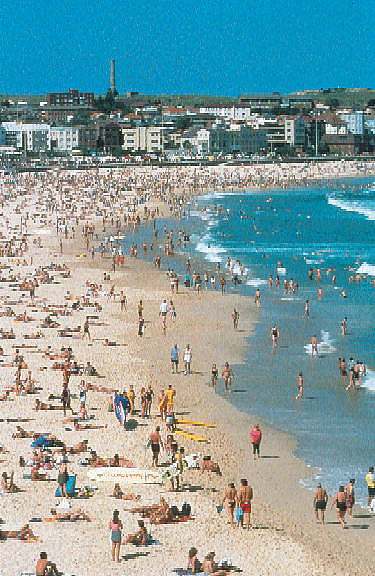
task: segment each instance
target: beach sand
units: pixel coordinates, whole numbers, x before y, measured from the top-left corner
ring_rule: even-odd
[[[134,384],[138,409],[140,387],[151,384],[155,393],[151,420],[143,420],[136,413],[124,431],[108,408],[110,394],[89,391],[87,407],[94,423],[106,425],[104,430],[66,431],[61,411],[33,411],[35,396],[13,396],[0,404],[1,418],[20,417],[33,419],[22,426],[28,430],[48,431],[70,446],[83,439],[102,457],[124,456],[141,468],[151,468],[151,451],[145,447],[149,435],[159,423],[165,439],[165,427],[158,416],[157,399],[159,391],[172,383],[176,390],[176,412],[187,419],[216,424],[218,428],[183,428],[207,439],[207,443],[179,439],[187,453],[209,454],[220,466],[223,476],[191,469],[184,474],[185,489],[178,493],[170,491],[170,485],[129,485],[129,490],[141,496],[140,505],[156,503],[162,494],[171,506],[191,503],[194,520],[184,523],[151,526],[152,537],[160,543],[146,547],[122,546],[120,566],[111,561],[108,523],[115,508],[119,509],[125,534],[136,531],[138,516],[125,511],[140,504],[111,498],[113,483],[96,483],[98,488],[90,499],[73,502],[73,508],[80,507],[92,518],[92,522],[30,524],[41,542],[31,543],[9,540],[0,543],[0,565],[4,576],[32,571],[42,549],[67,574],[100,576],[104,574],[162,576],[172,575],[175,568],[185,568],[189,548],[196,545],[200,559],[211,550],[216,551],[217,559],[228,557],[247,575],[370,575],[374,558],[374,521],[362,512],[351,522],[357,529],[341,531],[336,523],[335,510],[327,513],[328,524],[324,527],[315,525],[312,506],[312,494],[299,485],[299,479],[311,476],[313,472],[293,456],[294,443],[292,438],[260,422],[264,436],[261,460],[253,464],[248,438],[250,427],[259,419],[238,411],[208,386],[211,363],[216,362],[220,370],[226,360],[232,365],[240,363],[245,340],[256,321],[256,311],[252,302],[242,297],[211,292],[199,294],[182,287],[179,294],[171,294],[168,278],[151,264],[127,257],[124,266],[112,273],[106,289],[114,283],[116,293],[123,289],[128,299],[127,311],[120,312],[120,303],[103,296],[97,299],[103,308],[99,315],[105,326],[91,326],[92,345],[85,339],[58,338],[55,329],[44,329],[45,338],[33,341],[41,348],[71,346],[79,363],[91,362],[103,378],[82,377],[88,382],[123,390]],[[21,477],[30,469],[18,467],[19,456],[31,456],[30,439],[11,439],[16,423],[0,422],[0,446],[6,446],[8,453],[0,454],[1,470],[15,471],[15,482],[23,491],[19,493],[1,496],[1,530],[18,529],[32,517],[47,517],[57,501],[54,495],[57,482],[32,482]],[[59,254],[59,240],[50,226],[49,233],[42,237],[42,248],[33,245],[30,235],[27,259],[33,258],[33,266],[64,262],[71,270],[71,278],[56,277],[58,284],[43,284],[36,290],[36,301],[62,302],[68,289],[72,295],[85,294],[85,280],[103,285],[103,271],[111,269],[111,260],[98,255],[92,260],[82,237],[63,242],[63,254]],[[224,510],[219,516],[216,510],[228,482],[238,483],[245,476],[254,490],[252,530],[231,529]],[[42,390],[37,397],[45,402],[50,394],[61,394],[62,374],[51,369],[52,362],[41,355],[24,350],[25,360]],[[27,324],[14,322],[11,318],[1,318],[1,328],[14,328],[16,339],[2,341],[5,354],[13,354],[15,345],[22,341],[22,335],[33,331],[45,313],[29,307],[28,314],[38,320]],[[188,342],[193,352],[192,375],[171,375],[170,350],[176,341],[181,352]],[[166,336],[162,334],[158,308],[163,297],[173,299],[177,313],[176,322],[168,320]],[[77,486],[89,484],[86,467],[77,466],[83,455],[69,456],[68,470],[77,474]],[[64,326],[83,325],[87,311],[81,310],[58,321]],[[137,303],[141,298],[144,304],[145,336],[138,337]],[[14,368],[0,368],[1,384],[12,382]],[[240,313],[240,330],[233,331],[231,315],[234,306]],[[124,347],[103,347],[103,338],[126,343]],[[70,391],[76,395],[81,376],[71,376]],[[21,294],[5,284],[0,291],[0,296]],[[4,212],[14,219],[14,203],[9,202]],[[25,311],[25,303],[12,305],[17,314]],[[27,267],[13,267],[24,275]],[[234,389],[241,389],[241,383],[234,380]],[[73,409],[78,408],[78,400],[72,399]],[[31,198],[28,202],[31,212],[34,204]],[[49,474],[56,480],[57,469]]]

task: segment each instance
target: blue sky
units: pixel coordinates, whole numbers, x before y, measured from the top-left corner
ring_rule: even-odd
[[[132,90],[152,94],[168,93],[213,94],[235,96],[241,93],[275,91],[287,92],[301,89],[326,87],[375,87],[375,0],[359,0],[181,0],[85,0],[0,0],[1,35],[0,40],[0,93],[44,93],[75,88],[102,93],[109,87],[108,71],[110,58],[115,58],[117,65],[117,86],[120,92]]]

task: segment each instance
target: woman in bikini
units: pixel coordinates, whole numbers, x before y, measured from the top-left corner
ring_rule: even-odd
[[[236,506],[238,502],[237,494],[234,483],[229,483],[224,495],[222,503],[222,506],[226,506],[230,524],[233,528],[235,525],[234,518],[234,514]]]

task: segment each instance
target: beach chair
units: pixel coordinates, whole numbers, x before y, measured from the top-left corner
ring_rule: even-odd
[[[75,494],[76,479],[76,475],[68,476],[68,480],[66,484],[66,490],[68,495],[70,496],[74,496]],[[62,497],[61,491],[59,486],[58,486],[55,492],[55,497]]]

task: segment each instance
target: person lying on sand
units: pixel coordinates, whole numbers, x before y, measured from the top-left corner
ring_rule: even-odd
[[[113,491],[112,496],[117,499],[139,501],[141,497],[140,495],[135,495],[131,493],[125,493],[121,490],[120,485],[116,483]]]
[[[76,431],[79,431],[88,429],[92,429],[93,430],[107,428],[107,424],[103,425],[85,424],[81,424],[77,421],[79,420],[74,420],[74,424],[73,422],[75,432]]]
[[[20,530],[16,530],[12,531],[8,530],[0,530],[0,540],[12,539],[23,540],[37,540],[37,537],[33,533],[29,525],[30,524],[25,524]]]
[[[82,441],[76,444],[69,449],[69,452],[73,454],[77,454],[85,452],[89,451],[88,450],[88,440],[82,440]]]
[[[10,391],[8,390],[5,391],[5,392],[0,395],[0,401],[4,401],[8,400],[10,395]]]
[[[106,337],[103,343],[104,346],[127,346],[127,344],[125,343],[118,343],[115,341],[109,341]]]
[[[116,389],[112,388],[108,388],[103,386],[99,386],[94,384],[87,383],[87,390],[100,392],[109,393],[113,394],[112,393],[116,392]]]
[[[35,402],[35,406],[34,410],[38,411],[41,410],[62,410],[65,408],[62,406],[55,406],[49,403],[46,403],[42,402],[38,399],[36,399]]]
[[[56,509],[51,509],[50,512],[53,518],[57,519],[58,520],[68,520],[72,521],[79,520],[84,520],[90,522],[91,522],[91,520],[87,514],[80,508],[75,509],[77,510],[70,510],[66,512],[59,512],[58,513]]]
[[[42,332],[38,331],[35,333],[23,335],[23,338],[26,339],[39,339],[45,336],[44,335]]]
[[[126,538],[123,543],[126,544],[132,544],[138,546],[142,546],[146,545],[148,533],[143,521],[142,520],[138,520],[138,525],[140,529],[134,534],[129,534]]]
[[[132,513],[140,513],[144,517],[150,519],[150,523],[156,523],[170,522],[174,520],[171,510],[169,506],[163,497],[160,497],[160,503],[147,506],[140,507],[127,510]]]

